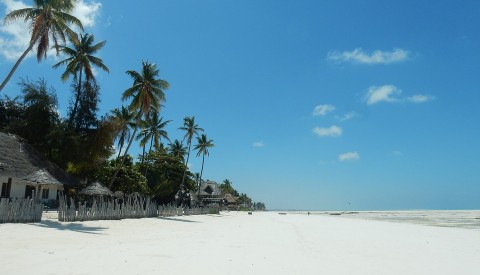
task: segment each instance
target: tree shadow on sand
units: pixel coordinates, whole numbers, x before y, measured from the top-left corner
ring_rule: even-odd
[[[157,217],[157,219],[165,220],[170,221],[186,222],[189,223],[200,223],[202,222],[189,220],[185,219],[182,219],[170,217]]]
[[[94,234],[104,234],[100,232],[109,228],[107,227],[103,227],[87,226],[81,223],[62,223],[55,221],[45,220],[41,220],[43,221],[31,225],[44,228],[50,228],[59,230],[63,231],[67,230],[68,231],[72,231],[81,233]]]

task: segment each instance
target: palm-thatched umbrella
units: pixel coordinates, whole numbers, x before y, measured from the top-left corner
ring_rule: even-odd
[[[98,182],[95,182],[90,185],[79,192],[79,194],[94,196],[114,196],[114,193],[106,187],[102,185],[102,184]]]
[[[23,178],[22,179],[22,180],[27,182],[28,185],[36,186],[37,188],[37,192],[36,197],[38,200],[42,186],[63,186],[63,184],[61,183],[55,178],[46,170],[44,169],[40,169],[29,175]]]

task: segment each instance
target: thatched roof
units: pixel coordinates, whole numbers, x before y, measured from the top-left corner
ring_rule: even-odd
[[[238,198],[239,197],[236,197],[234,196],[229,193],[227,193],[224,197],[225,200],[229,203],[236,203],[236,202]]]
[[[39,152],[30,145],[23,139],[15,135],[3,133],[0,132],[0,176],[22,179],[40,170],[44,169],[62,184],[72,185],[76,183],[75,179],[67,174],[59,167],[47,159]]]
[[[114,193],[106,187],[99,183],[99,182],[95,182],[93,183],[79,192],[79,194],[88,195],[97,195],[114,196]]]
[[[216,182],[212,181],[206,181],[202,183],[200,187],[200,195],[203,196],[208,196],[206,195],[213,196],[221,196],[221,191]]]
[[[54,178],[48,171],[41,169],[31,174],[26,177],[22,178],[22,180],[28,182],[29,184],[40,185],[63,185],[59,181]]]

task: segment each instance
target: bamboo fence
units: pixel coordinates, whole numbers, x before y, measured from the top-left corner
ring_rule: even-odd
[[[87,202],[77,204],[76,206],[74,199],[70,199],[70,204],[67,203],[67,199],[63,196],[60,197],[59,204],[59,212],[58,221],[78,221],[101,220],[112,220],[138,218],[153,217],[157,217],[158,215],[157,205],[148,198],[137,195],[131,195],[126,197],[122,200],[116,199],[107,199],[100,197],[95,198],[90,206]]]
[[[43,205],[41,201],[37,201],[33,199],[27,198],[16,198],[10,199],[0,199],[0,223],[26,223],[37,222],[41,221],[42,214],[43,210]]]

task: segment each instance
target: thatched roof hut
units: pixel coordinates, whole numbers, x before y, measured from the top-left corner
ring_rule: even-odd
[[[57,180],[47,171],[43,169],[41,169],[21,179],[32,185],[41,185],[58,186],[62,186],[62,183],[61,183]]]
[[[236,197],[229,193],[227,193],[224,197],[224,198],[228,204],[235,204],[237,201],[238,197]]]
[[[212,181],[204,181],[200,186],[200,190],[198,198],[197,198],[199,203],[206,205],[216,203],[222,203],[223,200],[221,191],[216,182]]]
[[[221,197],[221,191],[216,182],[212,181],[206,181],[202,183],[200,187],[200,196],[208,196]]]
[[[87,195],[91,195],[110,196],[114,196],[114,193],[106,187],[102,185],[102,184],[98,182],[95,182],[90,185],[79,192],[79,194]]]
[[[47,159],[39,152],[30,145],[23,139],[15,135],[3,133],[0,132],[0,177],[22,179],[30,176],[40,170],[43,170],[49,173],[54,179],[58,180],[61,184],[70,185],[74,185],[77,181],[72,177],[67,174],[59,167]]]

